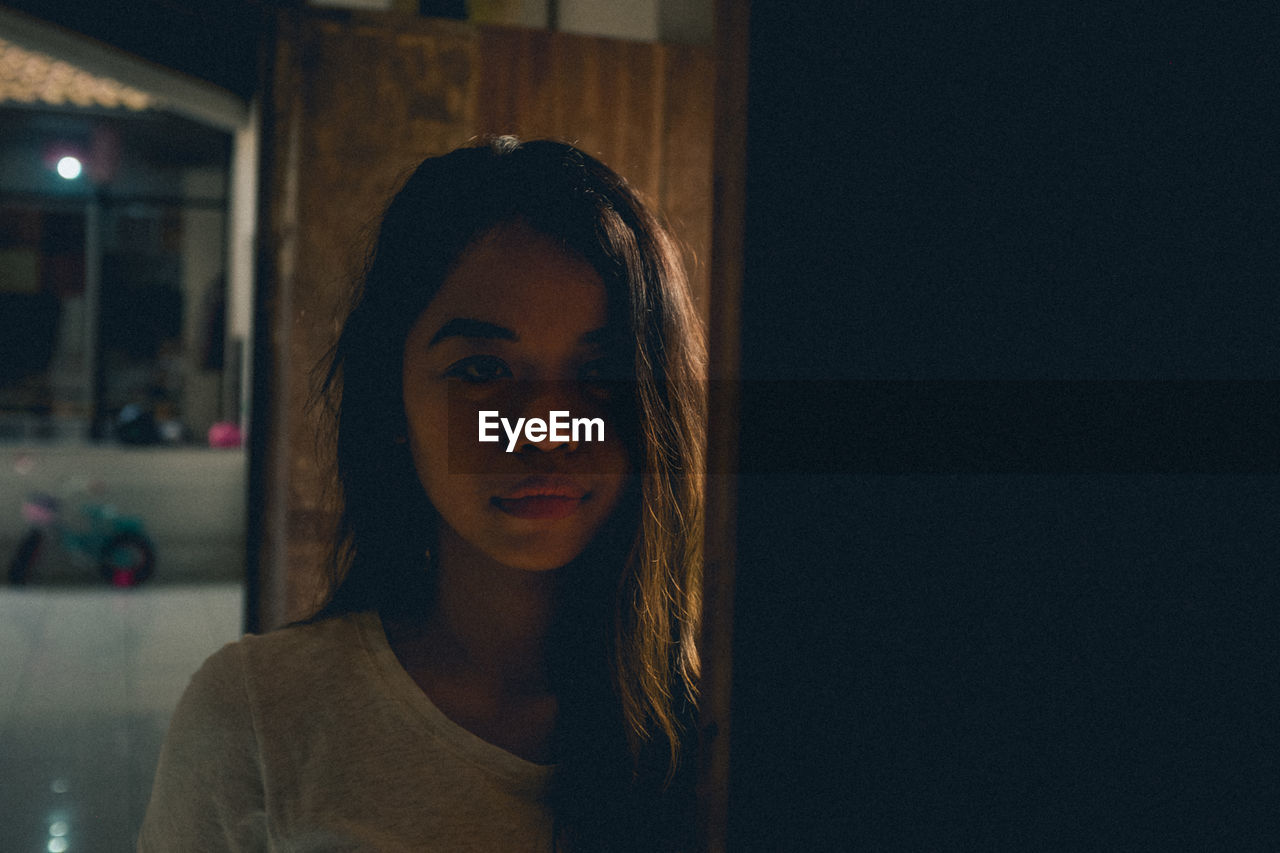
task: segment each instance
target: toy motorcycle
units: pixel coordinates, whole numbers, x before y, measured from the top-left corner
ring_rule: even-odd
[[[23,503],[22,515],[30,527],[22,539],[10,563],[7,579],[14,585],[24,585],[31,577],[42,551],[50,544],[59,543],[69,552],[94,563],[103,579],[117,587],[133,587],[147,580],[153,574],[155,566],[154,549],[139,518],[119,515],[109,504],[89,500],[80,507],[80,516],[85,522],[76,528],[62,521],[61,502],[55,497],[45,493],[34,493]]]

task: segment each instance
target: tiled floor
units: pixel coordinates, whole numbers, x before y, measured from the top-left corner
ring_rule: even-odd
[[[95,586],[0,587],[0,850],[4,853],[126,853],[133,850],[167,720],[190,676],[209,654],[240,635],[242,597],[239,583],[220,583],[116,590]]]

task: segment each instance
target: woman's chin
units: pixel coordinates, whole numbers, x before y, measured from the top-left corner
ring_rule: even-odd
[[[582,552],[582,548],[570,549],[548,549],[544,550],[524,548],[502,553],[490,554],[496,561],[512,569],[532,573],[543,573],[555,571],[569,564]]]

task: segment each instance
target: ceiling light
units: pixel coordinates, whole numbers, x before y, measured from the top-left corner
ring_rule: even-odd
[[[56,170],[63,179],[72,180],[80,176],[82,169],[82,164],[80,160],[73,156],[65,156],[57,161]]]

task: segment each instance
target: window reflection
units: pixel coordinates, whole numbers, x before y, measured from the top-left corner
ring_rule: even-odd
[[[0,108],[0,440],[103,441],[137,444],[204,443],[213,423],[238,420],[238,346],[226,336],[225,244],[230,136],[166,114]]]

